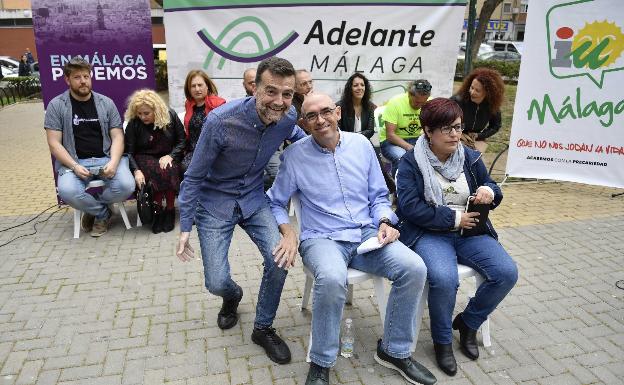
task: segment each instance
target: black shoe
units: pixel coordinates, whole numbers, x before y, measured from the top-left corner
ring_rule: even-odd
[[[434,343],[434,348],[436,360],[439,368],[445,373],[450,376],[454,376],[457,371],[457,365],[456,360],[454,356],[452,347],[452,343],[446,344],[438,344]]]
[[[162,231],[165,232],[169,232],[173,230],[175,226],[175,209],[165,209],[163,213]]]
[[[460,336],[460,348],[463,354],[472,360],[476,360],[479,356],[478,345],[476,335],[477,331],[470,328],[465,324],[462,318],[462,312],[455,317],[451,327],[455,330],[459,330]]]
[[[419,363],[414,360],[410,357],[404,358],[403,359],[391,357],[385,352],[383,350],[381,346],[381,339],[379,339],[377,347],[377,352],[374,358],[379,364],[388,368],[396,370],[409,382],[413,384],[420,384],[431,385],[436,383],[437,379],[429,370]]]
[[[251,338],[254,343],[259,345],[264,348],[266,354],[271,360],[279,364],[288,364],[291,360],[291,353],[286,343],[276,334],[275,329],[270,327],[259,329],[254,327]]]
[[[322,367],[312,362],[311,361],[309,371],[306,380],[305,385],[329,385],[329,368]]]
[[[155,206],[154,211],[152,226],[152,232],[155,234],[161,233],[163,230],[164,213],[161,207],[159,206]]]
[[[243,292],[242,287],[238,286],[240,293],[239,297],[233,299],[227,300],[223,300],[222,306],[218,314],[217,320],[217,324],[220,329],[229,329],[233,327],[237,324],[238,320],[237,308],[243,296]]]

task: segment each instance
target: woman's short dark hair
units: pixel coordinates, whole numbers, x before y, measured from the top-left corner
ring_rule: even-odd
[[[80,56],[76,56],[71,59],[65,64],[63,68],[63,72],[66,77],[70,76],[72,72],[80,70],[85,70],[90,72],[92,67],[89,63]]]
[[[292,64],[288,60],[281,58],[273,56],[263,60],[258,64],[255,81],[258,87],[261,83],[261,74],[267,70],[272,74],[282,77],[286,77],[295,76],[295,70]]]
[[[363,80],[365,88],[365,91],[362,100],[362,109],[369,109],[369,104],[371,97],[372,89],[369,80],[361,73],[356,72],[349,77],[344,87],[341,99],[344,112],[350,115],[354,114],[352,85],[355,79],[359,78]]]
[[[460,106],[454,101],[450,99],[438,97],[428,101],[424,105],[421,109],[420,116],[421,127],[432,129],[449,125],[453,123],[457,118],[461,118],[463,122],[463,112]]]
[[[214,83],[204,71],[200,69],[190,70],[185,79],[184,92],[187,100],[192,100],[191,89],[190,91],[192,79],[198,76],[203,78],[207,86],[208,91],[208,95],[217,95],[218,93],[216,85]]]

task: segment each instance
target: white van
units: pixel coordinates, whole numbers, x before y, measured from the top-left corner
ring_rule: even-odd
[[[514,41],[498,40],[492,40],[487,42],[495,51],[514,52],[521,54],[523,53],[523,42]]]

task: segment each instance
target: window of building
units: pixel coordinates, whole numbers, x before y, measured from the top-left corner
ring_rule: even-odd
[[[510,3],[504,3],[503,6],[503,13],[510,14],[512,10],[512,4]]]
[[[527,13],[528,11],[528,4],[521,4],[520,7],[520,12],[523,13]]]

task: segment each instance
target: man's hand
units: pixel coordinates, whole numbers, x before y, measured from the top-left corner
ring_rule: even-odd
[[[169,155],[165,155],[159,159],[159,162],[160,168],[164,170],[169,167],[172,167],[173,158]]]
[[[279,227],[282,237],[280,241],[273,251],[274,259],[278,266],[287,270],[294,265],[294,261],[297,253],[298,245],[298,238],[296,233],[290,224],[281,224]]]
[[[183,262],[188,262],[195,258],[194,251],[189,242],[190,232],[180,232],[178,246],[176,254],[179,259]]]
[[[113,178],[115,176],[118,165],[118,163],[117,163],[112,160],[111,160],[102,168],[101,175],[106,178],[109,179]]]
[[[390,226],[385,223],[382,223],[379,228],[377,237],[380,244],[385,245],[393,242],[397,240],[400,236],[400,232],[396,229]]]
[[[83,166],[79,164],[76,164],[73,169],[74,174],[80,178],[84,180],[91,176],[91,175],[88,169]]]
[[[135,181],[138,188],[142,188],[140,187],[145,184],[145,179],[144,175],[140,170],[136,170],[134,174]]]

